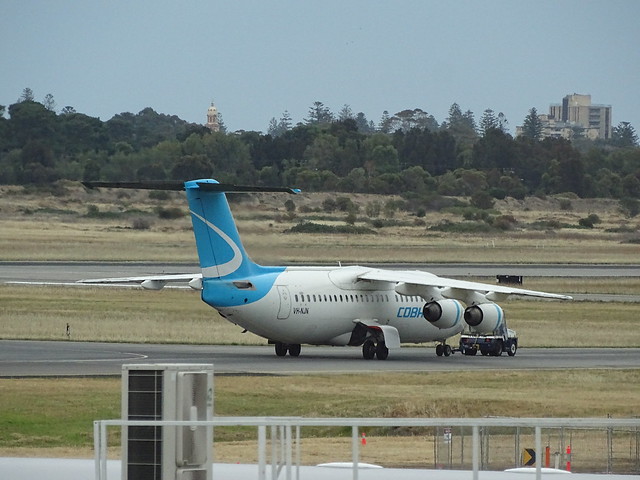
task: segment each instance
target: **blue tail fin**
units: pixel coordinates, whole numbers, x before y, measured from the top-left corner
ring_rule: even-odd
[[[248,256],[242,244],[230,209],[224,191],[210,191],[206,185],[219,185],[216,180],[206,179],[185,182],[185,188],[189,205],[200,264],[204,278],[234,278],[251,276],[259,267]]]

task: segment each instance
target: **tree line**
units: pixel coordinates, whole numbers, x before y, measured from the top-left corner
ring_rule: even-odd
[[[640,199],[640,147],[632,126],[624,122],[614,128],[613,139],[606,141],[593,141],[578,137],[570,141],[562,139],[539,139],[533,131],[514,138],[508,133],[508,123],[504,115],[486,109],[477,123],[471,111],[464,112],[455,102],[442,124],[422,109],[405,110],[392,115],[385,111],[377,125],[360,113],[354,114],[347,105],[336,115],[320,102],[313,103],[305,120],[294,125],[287,111],[278,119],[272,118],[266,134],[252,131],[212,132],[205,127],[146,108],[137,114],[121,113],[106,121],[77,112],[70,106],[56,112],[53,97],[48,95],[43,102],[37,102],[28,88],[19,100],[7,108],[0,105],[0,183],[47,185],[60,179],[122,181],[181,180],[212,177],[222,181],[246,184],[287,185],[312,190],[400,194],[419,203],[437,202],[440,196],[484,194],[490,198],[517,197],[572,192],[581,197],[602,197]]]

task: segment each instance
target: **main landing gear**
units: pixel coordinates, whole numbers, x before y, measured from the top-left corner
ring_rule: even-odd
[[[288,352],[290,356],[294,357],[298,357],[301,352],[301,344],[287,344],[280,342],[275,342],[275,352],[277,356],[282,357],[286,356],[287,352]]]
[[[436,346],[436,355],[440,357],[444,355],[444,356],[448,357],[449,356],[453,353],[451,346],[445,343],[441,343]]]
[[[384,341],[381,341],[376,344],[372,339],[368,339],[363,343],[362,350],[364,359],[372,359],[375,357],[379,360],[384,360],[388,359],[389,351]]]

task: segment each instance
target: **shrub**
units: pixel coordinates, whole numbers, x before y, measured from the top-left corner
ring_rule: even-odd
[[[597,214],[590,214],[589,216],[585,218],[581,218],[578,223],[580,227],[589,228],[593,228],[595,224],[601,223],[601,220]]]
[[[493,208],[495,201],[493,197],[485,191],[480,191],[473,194],[470,201],[471,205],[477,208],[485,210]]]
[[[171,220],[172,219],[176,219],[180,218],[184,216],[184,212],[181,208],[175,207],[163,208],[165,207],[158,207],[157,211],[159,218]]]
[[[285,231],[285,233],[309,233],[338,234],[367,234],[374,233],[376,232],[364,226],[344,225],[331,225],[319,224],[311,222],[304,222],[296,225]]]
[[[337,206],[336,201],[332,198],[326,198],[322,203],[322,207],[325,212],[330,213],[334,212],[337,208]]]
[[[150,190],[148,194],[149,199],[156,200],[162,200],[160,201],[169,200],[170,198],[170,194],[168,191],[162,190]]]
[[[295,212],[296,206],[294,202],[290,199],[287,199],[284,204],[286,211],[290,213]]]
[[[151,227],[151,223],[148,219],[140,217],[139,217],[132,219],[132,228],[135,230],[147,230]]]
[[[492,225],[496,228],[502,230],[509,230],[513,228],[517,222],[515,218],[511,215],[501,215],[493,219]]]
[[[572,210],[572,204],[571,200],[564,198],[563,198],[559,200],[559,207],[560,209],[565,211]]]

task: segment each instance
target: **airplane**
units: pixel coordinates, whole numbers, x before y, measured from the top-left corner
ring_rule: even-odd
[[[225,193],[240,192],[284,192],[297,195],[300,190],[287,188],[242,186],[219,183],[213,179],[200,179],[183,182],[140,183],[136,182],[84,182],[88,188],[105,187],[185,190],[191,216],[201,274],[181,274],[80,280],[81,283],[136,283],[147,289],[160,290],[169,282],[184,281],[192,288],[201,292],[201,299],[216,310],[225,319],[267,340],[274,345],[276,356],[299,357],[302,344],[362,347],[362,358],[384,360],[388,358],[390,349],[397,349],[404,343],[437,342],[436,351],[437,356],[450,356],[453,349],[445,342],[468,326],[478,333],[491,333],[506,325],[504,311],[497,303],[513,295],[570,301],[571,296],[447,278],[422,271],[380,269],[363,266],[262,266],[252,261],[244,248]]]

